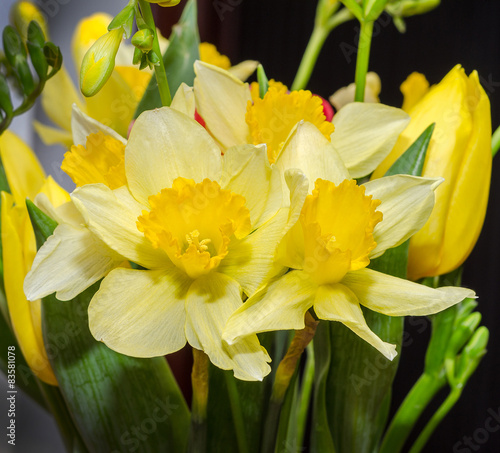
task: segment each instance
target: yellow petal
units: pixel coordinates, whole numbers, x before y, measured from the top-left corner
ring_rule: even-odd
[[[206,178],[217,181],[221,174],[221,160],[220,149],[202,126],[182,113],[167,107],[150,111],[146,111],[139,116],[132,129],[125,152],[126,175],[131,192],[138,201],[147,205],[149,196],[157,194],[164,188],[171,187],[174,180],[179,177],[192,179],[196,182],[201,182]]]
[[[299,330],[305,327],[304,319],[305,313],[313,304],[314,298],[318,287],[301,271],[293,271],[272,282],[247,300],[229,319],[223,334],[223,339],[232,345],[247,335],[267,331],[295,329]]]
[[[24,204],[27,197],[33,199],[43,184],[45,177],[44,171],[34,153],[22,140],[13,133],[7,130],[0,137],[0,153],[7,177],[8,182],[16,204],[20,206]]]
[[[368,269],[363,269],[348,273],[343,279],[342,284],[349,287],[357,296],[361,304],[372,310],[391,316],[404,316],[408,315],[417,316],[434,314],[460,302],[466,298],[475,298],[475,292],[466,288],[454,287],[444,287],[435,289]]]
[[[340,155],[350,173],[351,177],[358,178],[370,174],[386,157],[394,146],[400,134],[410,122],[407,114],[399,109],[380,104],[360,103],[356,102],[345,106],[334,117],[335,132],[331,136],[331,142]]]
[[[250,381],[261,380],[272,370],[267,363],[271,360],[255,335],[250,335],[231,345],[225,344],[222,340],[222,332],[228,319],[235,310],[242,305],[241,290],[238,284],[229,277],[215,272],[204,276],[194,281],[188,293],[186,307],[187,312],[186,335],[190,344],[197,349],[202,349],[209,357],[212,363],[220,368],[233,370],[236,378]]]
[[[24,250],[24,240],[20,235],[21,231],[29,220],[25,209],[12,209],[13,199],[9,194],[2,192],[1,214],[4,273],[4,283],[10,317],[14,331],[24,357],[32,370],[42,381],[52,385],[57,385],[57,381],[54,375],[47,357],[43,341],[41,327],[40,301],[30,302],[26,299],[23,290],[23,280],[31,263],[26,261],[26,254]],[[34,237],[31,231],[33,245],[34,248]]]
[[[191,282],[187,280],[178,271],[145,271],[126,269],[116,269],[106,277],[89,305],[89,325],[92,335],[99,341],[103,342],[110,348],[120,353],[135,357],[154,357],[172,353],[182,348],[186,342],[184,330],[186,316],[185,301],[186,294]]]
[[[205,63],[197,61],[195,65],[196,78],[194,84],[195,99],[198,112],[204,120],[209,131],[225,149],[238,144],[248,143],[249,130],[245,120],[247,102],[251,100],[248,84],[242,82],[227,71]]]
[[[318,317],[325,320],[342,322],[347,327],[364,340],[370,344],[385,356],[388,360],[392,360],[397,356],[396,346],[382,341],[369,327],[366,323],[364,316],[355,293],[345,286],[341,284],[325,285],[319,287],[314,303],[314,309]]]

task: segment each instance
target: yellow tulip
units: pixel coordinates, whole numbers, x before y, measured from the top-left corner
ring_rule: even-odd
[[[1,230],[4,270],[4,283],[8,307],[13,329],[21,350],[29,366],[36,376],[46,383],[57,386],[57,381],[54,375],[47,356],[42,335],[40,300],[29,302],[23,293],[23,281],[30,268],[36,253],[36,246],[34,234],[24,200],[28,197],[32,199],[39,193],[44,193],[56,206],[70,199],[68,195],[51,177],[46,179],[43,170],[32,151],[22,140],[7,130],[0,137],[0,153],[12,195],[2,191],[1,200]]]
[[[409,110],[410,124],[400,136],[392,152],[374,173],[373,177],[381,177],[395,161],[424,130],[430,123],[436,123],[423,168],[423,177],[443,177],[446,181],[436,190],[436,205],[430,218],[421,231],[414,235],[410,242],[408,276],[414,280],[428,276],[441,275],[452,271],[461,265],[471,252],[479,236],[485,216],[488,198],[492,161],[490,144],[491,138],[491,121],[489,99],[481,87],[475,70],[468,78],[461,66],[457,64],[440,83],[430,89],[428,93]]]

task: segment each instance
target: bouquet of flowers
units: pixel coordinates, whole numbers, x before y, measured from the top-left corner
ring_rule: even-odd
[[[81,21],[71,42],[79,76],[79,90],[74,86],[57,47],[49,41],[43,17],[33,4],[19,1],[12,9],[12,26],[5,27],[0,75],[1,311],[2,370],[7,376],[10,411],[7,443],[16,445],[15,396],[19,388],[54,416],[68,452],[339,452],[418,453],[457,400],[486,352],[489,332],[481,323],[474,291],[461,286],[461,268],[476,243],[486,214],[492,158],[500,146],[500,137],[492,139],[489,101],[475,71],[468,76],[459,64],[432,88],[422,74],[412,73],[401,87],[405,99],[401,109],[379,103],[380,79],[368,70],[372,34],[379,16],[390,14],[397,28],[404,32],[406,18],[437,7],[439,0],[318,0],[314,30],[291,88],[270,78],[256,60],[234,65],[211,44],[199,42],[196,0],[187,1],[180,20],[167,41],[157,29],[150,3],[173,8],[179,1],[130,0],[114,17],[101,13]],[[334,28],[347,21],[359,21],[360,30],[354,84],[338,90],[328,101],[305,89],[321,47]],[[391,391],[403,340],[404,316],[430,316],[432,331],[422,375],[390,420]],[[13,118],[29,109],[38,97],[54,126],[37,122],[33,126],[46,144],[63,144],[67,148],[61,168],[77,186],[70,194],[45,173],[28,145],[7,129]],[[449,393],[409,446],[405,444],[429,404],[444,387]],[[186,382],[185,367],[170,359],[178,350],[189,355],[190,382]]]

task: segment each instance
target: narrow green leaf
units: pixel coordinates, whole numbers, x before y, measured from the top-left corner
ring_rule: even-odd
[[[98,453],[138,451],[155,453],[160,452],[181,452],[185,450],[189,428],[189,410],[166,361],[163,357],[148,359],[133,358],[115,352],[95,340],[89,331],[87,310],[89,302],[99,287],[98,282],[71,301],[60,302],[52,295],[42,299],[42,321],[44,340],[48,356],[73,421],[89,451]],[[27,204],[39,244],[53,232],[56,224],[31,203]]]
[[[163,56],[163,60],[165,67],[169,85],[170,91],[174,95],[182,82],[192,86],[194,81],[194,64],[195,60],[199,59],[199,45],[200,41],[197,24],[197,8],[195,0],[189,0],[186,4],[179,23],[174,27],[167,50]],[[152,77],[143,97],[139,104],[135,113],[135,117],[138,117],[143,111],[161,107],[162,105],[157,85],[156,78]]]

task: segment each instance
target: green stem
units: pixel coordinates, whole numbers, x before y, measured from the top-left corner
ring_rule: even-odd
[[[307,356],[301,388],[297,425],[297,447],[301,448],[303,444],[311,398],[315,375],[315,365],[313,343],[310,343],[307,347]]]
[[[202,453],[206,452],[207,438],[207,406],[208,396],[209,360],[207,355],[202,351],[193,348],[193,365],[191,377],[192,385],[192,409],[191,424],[188,447],[187,449],[188,453]]]
[[[293,90],[299,90],[304,89],[309,81],[320,52],[326,39],[333,29],[342,23],[346,22],[354,17],[348,9],[345,8],[332,16],[326,25],[316,23],[305,51],[300,64],[291,88]]]
[[[248,453],[248,444],[243,416],[242,413],[242,409],[238,391],[235,380],[231,372],[224,372],[229,397],[235,430],[239,449],[239,453]]]
[[[454,388],[445,400],[434,414],[425,427],[411,448],[409,453],[419,453],[425,445],[432,434],[443,419],[457,402],[460,397],[462,392],[462,388]]]
[[[493,134],[492,139],[492,156],[494,157],[497,153],[500,148],[500,125],[495,131]]]
[[[355,102],[363,102],[366,82],[366,77],[368,70],[369,60],[373,31],[374,21],[362,21],[361,23],[360,35],[358,45],[358,49],[356,65],[355,80],[356,87],[355,96]]]
[[[160,48],[155,24],[150,5],[146,0],[139,0],[141,10],[144,20],[154,33],[153,50],[159,58],[159,65],[154,65],[155,74],[162,103],[163,106],[170,106],[172,100],[169,86],[165,68]]]
[[[424,373],[415,384],[408,394],[395,415],[384,437],[379,453],[396,453],[400,452],[413,427],[423,411],[441,388],[446,384],[446,378],[444,374],[436,375],[429,375]]]

